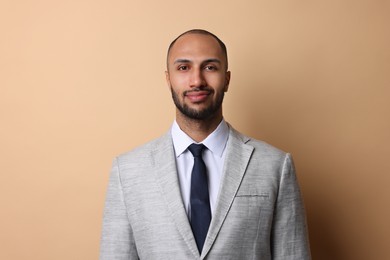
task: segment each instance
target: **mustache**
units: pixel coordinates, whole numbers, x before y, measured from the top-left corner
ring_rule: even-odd
[[[190,90],[187,90],[183,92],[183,95],[187,95],[188,93],[192,93],[196,92],[205,91],[209,93],[210,94],[214,93],[214,90],[212,88],[206,87],[196,87]]]

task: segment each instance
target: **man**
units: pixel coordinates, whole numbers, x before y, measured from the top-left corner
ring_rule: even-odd
[[[232,259],[236,260],[255,259],[272,259],[301,260],[310,259],[304,210],[291,156],[263,142],[251,139],[239,133],[224,121],[222,111],[222,102],[230,80],[226,47],[215,35],[203,30],[192,30],[184,33],[174,40],[168,49],[166,79],[176,106],[176,119],[170,131],[162,137],[115,159],[107,193],[101,244],[100,260],[159,259]]]

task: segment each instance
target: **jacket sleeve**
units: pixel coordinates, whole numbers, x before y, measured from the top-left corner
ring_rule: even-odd
[[[283,164],[279,187],[275,208],[271,238],[272,260],[309,260],[311,259],[309,242],[308,237],[306,219],[304,207],[300,191],[295,173],[294,165],[290,154],[287,154]]]
[[[102,232],[100,248],[100,260],[132,260],[139,259],[136,248],[132,230],[128,217],[121,184],[119,167],[118,166],[118,160],[116,159],[113,164],[106,196],[105,206],[103,220]]]

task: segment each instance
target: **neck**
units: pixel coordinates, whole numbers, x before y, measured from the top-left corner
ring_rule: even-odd
[[[179,112],[181,111],[176,111],[176,121],[183,132],[184,132],[196,142],[201,142],[217,128],[223,118],[222,111],[216,115],[210,117],[210,118],[199,120],[201,119],[195,119],[189,118]]]

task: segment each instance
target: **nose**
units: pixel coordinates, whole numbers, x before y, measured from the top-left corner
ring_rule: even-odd
[[[204,76],[201,70],[199,69],[195,69],[195,67],[192,71],[190,81],[190,86],[191,88],[202,87],[206,86],[206,84]]]

